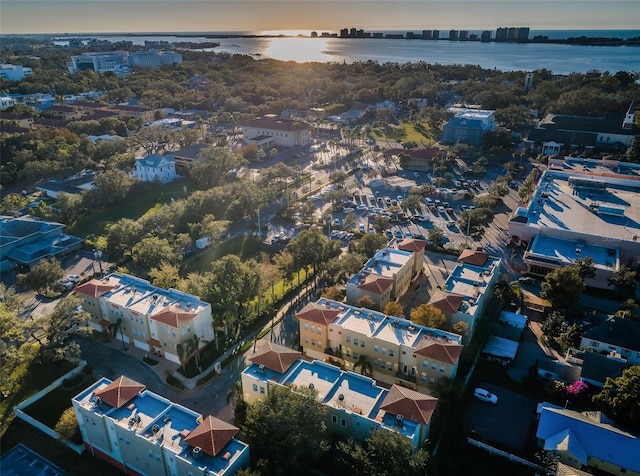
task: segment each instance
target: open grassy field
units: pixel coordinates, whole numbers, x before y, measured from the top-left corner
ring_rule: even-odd
[[[413,142],[424,145],[431,145],[435,140],[433,134],[427,122],[416,125],[406,122],[402,122],[400,125],[393,129],[375,129],[372,134],[375,140],[395,142],[397,140],[404,142]]]
[[[261,242],[257,237],[242,235],[233,238],[217,245],[213,245],[204,251],[195,254],[186,259],[182,265],[180,274],[184,277],[193,272],[204,272],[209,271],[211,263],[225,255],[232,254],[238,255],[243,262],[257,253],[261,247]]]
[[[67,232],[78,236],[85,237],[92,234],[98,236],[103,234],[106,226],[123,218],[135,220],[164,204],[170,203],[172,199],[176,200],[186,197],[195,190],[195,185],[190,178],[185,178],[163,185],[150,185],[145,187],[140,191],[135,192],[134,196],[125,203],[120,203],[83,215],[67,228]]]

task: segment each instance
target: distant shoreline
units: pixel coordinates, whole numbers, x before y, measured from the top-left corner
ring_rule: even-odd
[[[279,34],[259,34],[239,32],[217,33],[212,32],[204,33],[172,33],[168,32],[160,33],[107,33],[47,35],[31,35],[27,34],[2,36],[34,36],[52,38],[52,41],[64,41],[74,38],[87,40],[97,36],[104,37],[123,37],[132,38],[150,36],[160,37],[191,38],[222,39],[245,38],[303,38],[312,40],[319,39],[366,40],[386,40],[437,41],[495,43],[544,44],[563,44],[589,46],[640,46],[640,30],[637,36],[625,39],[617,37],[587,36],[569,36],[565,38],[550,38],[544,35],[537,35],[533,38],[520,41],[515,40],[509,41],[492,38],[484,41],[479,37],[459,39],[452,39],[447,37],[435,38],[423,38],[416,34],[409,36],[399,33],[386,33],[381,36],[357,37],[346,37],[333,33],[329,34],[325,33],[316,36],[299,34],[295,35]]]

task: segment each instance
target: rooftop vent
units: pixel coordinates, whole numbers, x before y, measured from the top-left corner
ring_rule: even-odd
[[[158,433],[160,429],[160,426],[156,424],[154,424],[151,429],[151,430],[153,434]]]
[[[169,415],[166,415],[163,420],[165,424],[166,423],[170,423],[171,421],[171,419]]]
[[[404,416],[402,414],[398,414],[396,417],[396,419],[400,422],[402,422],[404,420]]]
[[[202,449],[198,446],[197,446],[193,448],[192,453],[193,457],[197,460],[198,458],[199,460],[202,455]]]
[[[264,364],[260,364],[259,366],[259,370],[260,372],[264,372],[265,367]]]
[[[314,385],[313,383],[309,383],[308,388],[310,389],[314,389]]]
[[[338,395],[338,399],[341,401],[344,401],[344,393],[343,395],[342,393]]]

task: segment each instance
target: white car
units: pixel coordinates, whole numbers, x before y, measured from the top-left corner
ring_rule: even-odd
[[[365,231],[365,225],[363,224],[359,224],[358,229],[359,232],[364,233]]]
[[[69,281],[73,283],[78,283],[80,280],[80,276],[76,274],[70,274],[72,275],[67,275],[65,278],[66,281]]]
[[[496,404],[498,400],[498,397],[494,394],[485,389],[480,388],[476,388],[474,391],[474,397],[475,397],[482,401],[493,404]]]

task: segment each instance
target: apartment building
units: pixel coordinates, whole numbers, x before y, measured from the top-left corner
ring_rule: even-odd
[[[173,64],[181,64],[183,60],[182,55],[183,54],[172,51],[165,51],[153,49],[152,50],[132,52],[129,56],[129,64],[134,67],[161,68],[161,66]]]
[[[174,289],[167,290],[153,286],[148,281],[125,274],[113,273],[101,279],[94,279],[75,288],[76,292],[82,300],[83,309],[91,315],[89,324],[94,330],[111,333],[113,337],[122,339],[124,345],[131,345],[152,353],[176,363],[180,363],[188,359],[195,351],[210,342],[215,338],[211,314],[211,305],[202,301],[197,297]]]
[[[249,465],[249,446],[234,437],[239,429],[230,424],[211,416],[204,416],[150,391],[143,385],[125,376],[112,381],[103,377],[73,398],[72,403],[84,445],[91,454],[105,460],[127,474],[143,476],[191,476],[195,475],[218,476],[232,476],[239,470]]]
[[[426,393],[441,377],[455,378],[462,349],[462,337],[456,334],[415,324],[408,320],[322,298],[314,303],[310,303],[297,314],[300,326],[300,340],[304,355],[336,365],[349,371],[362,366],[364,360],[370,365],[372,378],[389,385],[398,384]]]
[[[317,398],[328,408],[326,424],[329,431],[340,436],[353,438],[362,443],[376,428],[395,432],[408,439],[415,448],[419,447],[429,436],[431,418],[439,400],[435,398],[395,384],[388,390],[377,385],[375,381],[369,377],[348,371],[344,371],[335,366],[318,360],[310,361],[299,358],[300,354],[270,343],[267,348],[257,353],[249,359],[251,363],[241,374],[243,396],[246,402],[252,403],[266,397],[274,386],[283,386],[295,391],[299,388],[311,388],[317,392]]]
[[[640,165],[612,160],[596,160],[580,158],[550,159],[547,170],[541,176],[534,193],[528,205],[516,209],[509,222],[509,234],[513,244],[527,246],[523,260],[529,274],[544,276],[554,269],[571,264],[580,257],[589,256],[595,260],[596,276],[585,281],[588,286],[609,289],[608,279],[623,264],[632,267],[640,265]]]
[[[71,60],[67,65],[70,73],[87,70],[92,70],[96,72],[110,72],[122,73],[128,69],[129,59],[129,53],[126,51],[120,51],[97,52],[86,52],[79,55],[75,55],[71,56]]]
[[[240,126],[242,130],[245,143],[256,144],[260,149],[265,150],[275,147],[294,147],[310,145],[310,134],[309,125],[303,122],[296,120],[281,119],[276,115],[266,115],[261,118],[250,120],[243,123]]]
[[[7,64],[0,64],[0,78],[4,78],[11,81],[17,81],[21,80],[25,77],[33,74],[32,68],[19,65]]]

